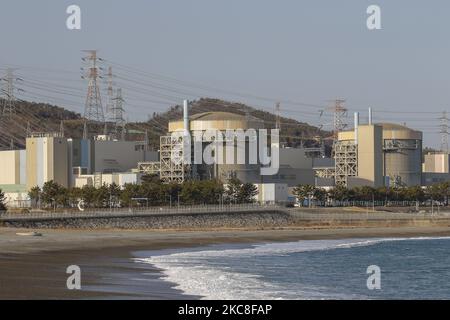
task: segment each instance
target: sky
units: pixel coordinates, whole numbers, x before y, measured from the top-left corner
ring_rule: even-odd
[[[440,147],[439,120],[444,109],[450,111],[450,51],[448,17],[450,10],[450,2],[443,0],[426,1],[410,0],[327,0],[128,0],[70,0],[2,0],[0,4],[0,28],[1,32],[0,73],[8,67],[16,67],[15,73],[25,81],[16,85],[25,91],[16,93],[20,98],[55,103],[83,114],[87,83],[81,76],[83,49],[97,49],[105,70],[109,65],[117,75],[113,84],[123,90],[128,120],[144,120],[155,112],[161,112],[185,98],[192,99],[207,96],[241,102],[272,112],[276,101],[281,101],[281,115],[331,129],[332,115],[326,109],[336,97],[346,99],[348,114],[347,122],[351,125],[354,111],[360,111],[362,123],[367,119],[367,107],[373,107],[374,121],[401,123],[423,131],[425,145]],[[66,25],[66,8],[73,3],[81,7],[81,30],[67,30]],[[380,6],[382,30],[370,30],[366,27],[367,7],[373,4]],[[106,106],[105,79],[101,79],[102,97]]]

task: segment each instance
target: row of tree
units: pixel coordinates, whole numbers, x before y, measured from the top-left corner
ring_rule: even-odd
[[[383,187],[375,188],[368,186],[349,188],[337,186],[327,191],[310,185],[302,185],[294,188],[294,194],[301,203],[307,200],[315,200],[323,202],[328,200],[343,201],[416,201],[423,202],[429,200],[439,201],[448,205],[450,194],[450,182],[444,182],[425,187],[416,186],[408,187]]]
[[[125,184],[122,189],[117,184],[104,185],[98,188],[86,185],[81,188],[65,188],[53,181],[46,182],[42,188],[35,187],[30,190],[29,196],[35,206],[40,206],[46,208],[60,208],[75,207],[83,200],[83,207],[97,208],[120,207],[151,206],[184,205],[214,204],[227,203],[239,204],[253,202],[258,192],[256,187],[249,183],[243,183],[237,179],[231,179],[225,187],[220,181],[215,180],[193,181],[187,181],[181,184],[164,184],[155,176],[145,176],[141,184]]]

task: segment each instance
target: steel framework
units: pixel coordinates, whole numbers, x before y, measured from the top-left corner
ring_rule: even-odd
[[[87,50],[88,56],[82,59],[84,61],[88,61],[90,64],[88,68],[87,77],[89,81],[88,84],[88,88],[85,105],[85,110],[84,117],[91,121],[104,122],[105,119],[104,116],[100,93],[100,89],[98,85],[98,78],[100,77],[98,63],[97,50]]]
[[[161,166],[159,161],[155,162],[144,162],[138,163],[138,172],[145,174],[160,174],[160,170]]]
[[[181,136],[160,136],[160,178],[163,182],[168,183],[174,182],[181,183],[190,176],[190,165],[184,163],[184,138]]]
[[[334,145],[335,169],[335,184],[342,186],[348,186],[348,177],[354,177],[358,175],[357,150],[357,145],[352,141],[337,141]]]

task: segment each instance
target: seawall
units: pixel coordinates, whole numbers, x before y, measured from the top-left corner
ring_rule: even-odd
[[[70,215],[59,214],[47,216],[15,217],[4,217],[0,219],[0,225],[7,227],[18,228],[43,229],[148,229],[159,230],[163,229],[182,230],[204,230],[234,228],[257,229],[288,228],[337,228],[360,227],[431,227],[435,226],[450,227],[450,216],[439,216],[386,213],[372,213],[368,214],[335,212],[326,214],[305,212],[295,210],[270,208],[257,210],[240,210],[217,212],[182,212],[150,213],[146,212],[122,214],[92,214],[84,216],[80,214]]]
[[[227,228],[268,228],[288,226],[293,224],[294,218],[286,212],[272,211],[252,212],[203,213],[163,214],[140,215],[128,216],[94,217],[43,218],[17,219],[11,219],[3,220],[3,225],[7,227],[24,228],[32,228],[43,229],[47,228],[76,229],[204,229]]]

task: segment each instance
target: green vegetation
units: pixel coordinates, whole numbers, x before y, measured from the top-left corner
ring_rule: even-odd
[[[225,192],[226,198],[229,202],[234,203],[245,203],[252,202],[252,199],[258,194],[257,187],[252,184],[248,183],[243,184],[238,178],[233,178],[228,181],[227,188]]]
[[[6,199],[3,191],[0,188],[0,211],[2,211],[6,210]]]
[[[445,182],[422,188],[421,186],[389,188],[384,187],[376,188],[367,186],[351,188],[351,189],[340,186],[338,186],[328,191],[308,185],[300,185],[294,189],[294,194],[298,199],[300,203],[304,203],[308,199],[318,202],[322,202],[327,200],[332,201],[382,201],[386,202],[391,201],[412,201],[423,202],[432,200],[437,201],[447,206],[449,202],[450,192],[450,182]]]
[[[28,194],[34,206],[40,206],[44,208],[65,208],[76,207],[81,199],[86,208],[96,208],[150,206],[191,205],[231,203],[236,204],[251,203],[257,194],[257,189],[253,184],[242,183],[237,179],[230,180],[226,189],[219,180],[187,181],[181,184],[163,184],[157,176],[144,176],[140,185],[132,184],[126,184],[121,188],[115,184],[104,185],[99,188],[86,185],[81,188],[73,188],[67,189],[52,181],[46,182],[41,189],[37,187],[32,188]]]

